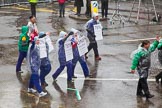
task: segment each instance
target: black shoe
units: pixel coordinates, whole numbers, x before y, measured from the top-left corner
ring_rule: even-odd
[[[151,94],[147,94],[149,95],[146,95],[146,99],[154,97],[155,96]]]
[[[78,77],[74,75],[73,77],[72,75],[72,78],[76,78]]]
[[[20,71],[16,71],[16,73],[23,73],[23,71],[21,69]]]
[[[86,53],[85,55],[85,59],[88,59],[88,57]]]
[[[41,86],[46,87],[49,85],[45,82],[41,84]]]
[[[70,83],[74,83],[74,80],[67,80],[69,84]]]
[[[57,81],[53,76],[52,79],[53,77],[53,82],[56,82]]]
[[[142,93],[137,93],[137,97],[145,97],[147,96]]]
[[[63,16],[58,16],[61,18]]]

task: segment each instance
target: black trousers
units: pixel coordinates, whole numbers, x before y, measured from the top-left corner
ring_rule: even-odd
[[[102,17],[107,17],[108,13],[108,1],[106,2],[101,2],[101,7],[102,13]]]
[[[140,94],[144,92],[144,93],[146,96],[150,94],[147,81],[147,78],[140,78],[138,82],[137,90],[137,94]]]
[[[90,17],[91,17],[91,5],[90,7],[91,3],[90,5],[91,0],[86,0],[86,13],[85,14]]]
[[[36,3],[30,3],[31,5],[31,12],[32,16],[35,16],[36,18]]]
[[[93,50],[96,58],[97,57],[99,56],[98,50],[98,47],[97,42],[93,43],[90,43],[88,47],[88,53],[92,48]]]
[[[77,14],[80,15],[81,11],[81,6],[77,6]]]
[[[158,80],[161,79],[161,84],[162,82],[162,72],[161,72],[157,75],[156,76],[156,77]]]

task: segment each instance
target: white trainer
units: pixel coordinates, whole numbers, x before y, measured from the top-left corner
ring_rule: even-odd
[[[36,93],[38,91],[32,88],[28,88],[28,92],[31,93]]]
[[[47,92],[43,92],[43,90],[40,94],[39,92],[39,97],[43,97],[43,96],[47,95]]]

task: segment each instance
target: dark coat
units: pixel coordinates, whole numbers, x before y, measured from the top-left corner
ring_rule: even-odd
[[[75,0],[74,6],[79,7],[83,7],[84,5],[83,0]]]

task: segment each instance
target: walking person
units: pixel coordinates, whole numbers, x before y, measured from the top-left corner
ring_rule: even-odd
[[[67,32],[61,31],[59,35],[59,39],[57,41],[58,46],[57,44],[58,48],[58,57],[60,65],[59,67],[52,76],[54,81],[56,81],[57,78],[64,69],[66,65],[67,69],[67,74],[68,78],[67,79],[68,81],[72,81],[72,74],[71,76],[72,72],[72,60],[66,61],[65,51],[64,46],[64,44],[68,37],[74,33],[70,32],[69,34],[65,33]]]
[[[108,12],[108,0],[101,0],[101,6],[102,14],[102,18],[105,18],[103,17],[107,18]]]
[[[38,0],[28,0],[31,5],[31,15],[36,17],[36,7]]]
[[[38,36],[38,29],[36,23],[36,17],[34,16],[30,16],[29,19],[29,21],[27,25],[29,27],[28,36],[30,37],[30,41],[33,41],[35,36]]]
[[[96,13],[94,13],[93,16],[93,18],[88,21],[86,25],[87,36],[89,40],[89,42],[90,42],[88,47],[88,51],[85,55],[86,59],[89,57],[87,55],[90,50],[93,49],[95,56],[95,60],[101,60],[101,56],[100,58],[98,51],[98,47],[97,42],[95,38],[96,37],[95,34],[94,29],[94,25],[99,24],[99,15]]]
[[[19,37],[18,46],[19,53],[18,60],[16,66],[16,72],[19,73],[23,73],[22,69],[21,71],[21,66],[24,59],[25,58],[26,58],[29,45],[30,40],[29,42],[29,36],[27,35],[28,31],[29,30],[27,26],[22,26],[21,32],[22,30],[22,32]]]
[[[76,6],[77,10],[77,11],[76,15],[80,16],[81,12],[81,7],[83,7],[84,6],[83,1],[84,0],[75,0],[74,6]]]
[[[65,4],[66,0],[58,0],[59,6],[59,17],[65,17]]]
[[[72,29],[72,32],[74,32],[73,36],[71,40],[72,42],[73,56],[74,57],[72,61],[72,77],[74,78],[78,78],[74,75],[74,71],[77,63],[79,61],[80,64],[82,68],[85,78],[89,77],[89,70],[85,59],[84,55],[80,56],[79,53],[78,47],[77,46],[79,38],[78,33],[80,32],[78,30],[74,29]]]
[[[45,92],[44,93],[40,84],[40,83],[39,79],[40,81],[39,71],[41,63],[40,56],[39,40],[38,36],[36,37],[35,37],[33,42],[32,43],[30,49],[29,47],[28,56],[29,56],[28,59],[29,64],[28,64],[30,68],[31,74],[28,88],[28,92],[33,93],[37,92],[39,93],[39,97],[42,97],[48,94]],[[35,86],[36,90],[34,88]]]
[[[51,70],[51,63],[49,57],[49,47],[46,41],[46,37],[44,36],[49,36],[50,33],[49,32],[45,33],[44,32],[40,32],[39,34],[39,38],[42,38],[45,42],[45,46],[46,50],[45,48],[47,55],[48,56],[41,58],[40,59],[41,62],[40,67],[40,78],[41,86],[44,87],[48,86],[47,82],[45,81],[45,77],[48,75]]]
[[[159,41],[159,37],[156,37],[156,39],[150,46],[150,41],[146,40],[142,42],[141,47],[142,48],[139,48],[137,52],[134,54],[132,62],[131,71],[133,73],[135,73],[135,69],[137,68],[137,71],[139,75],[139,79],[137,89],[137,93],[135,94],[139,97],[146,97],[146,99],[154,97],[154,95],[150,94],[147,81],[148,76],[149,72],[149,70],[151,63],[151,53],[155,50],[158,45]]]

